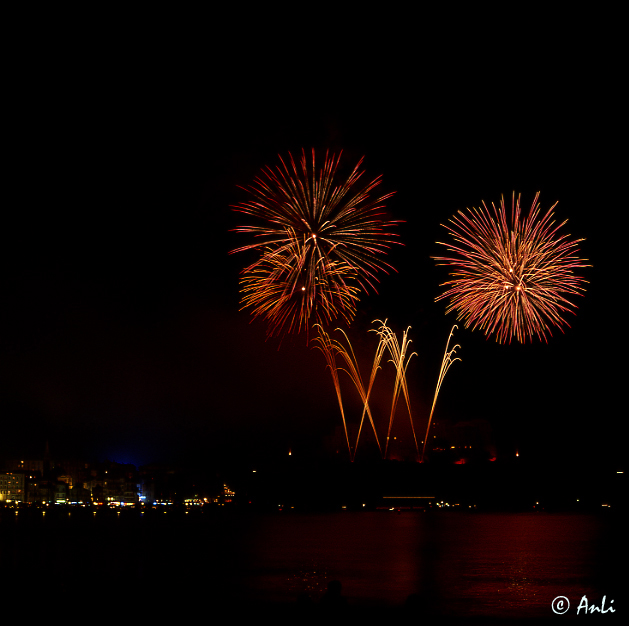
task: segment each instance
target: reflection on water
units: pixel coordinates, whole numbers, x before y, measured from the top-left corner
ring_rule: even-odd
[[[470,614],[480,613],[513,615],[521,613],[547,615],[552,601],[558,595],[580,598],[584,593],[597,598],[595,582],[598,534],[600,530],[600,521],[593,517],[531,514],[511,515],[471,515],[463,526],[453,518],[445,518],[441,539],[445,539],[442,559],[439,564],[440,586],[448,611]]]
[[[472,615],[548,617],[552,600],[561,594],[577,603],[583,595],[599,601],[610,589],[601,588],[610,580],[602,576],[601,538],[605,530],[604,521],[594,516],[547,514],[474,514],[361,512],[327,515],[269,517],[260,519],[249,535],[247,575],[242,591],[249,599],[288,602],[294,599],[296,588],[292,581],[303,576],[304,582],[318,577],[316,596],[328,578],[341,580],[350,604],[368,606],[402,606],[410,594],[417,594],[426,610],[448,615]],[[314,558],[318,564],[307,567]]]
[[[250,558],[246,592],[256,599],[286,601],[290,599],[290,591],[285,582],[294,572],[303,570],[305,564],[315,558],[319,572],[325,569],[327,580],[337,579],[343,582],[343,592],[351,601],[356,599],[403,603],[408,594],[418,590],[413,586],[419,575],[417,554],[421,547],[423,537],[418,525],[422,518],[412,515],[392,515],[385,513],[347,513],[343,514],[275,517],[263,518],[252,531],[250,539]]]
[[[330,579],[328,578],[326,568],[313,561],[304,564],[296,569],[288,578],[287,590],[292,598],[298,598],[304,595],[304,594],[314,602],[319,602],[324,594]]]

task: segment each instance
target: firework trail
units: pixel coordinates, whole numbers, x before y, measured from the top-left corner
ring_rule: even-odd
[[[442,384],[446,374],[451,365],[456,361],[461,361],[460,357],[452,358],[456,350],[461,345],[457,344],[449,351],[449,343],[454,331],[458,327],[454,325],[451,330],[447,342],[434,395],[430,413],[427,425],[426,433],[420,459],[420,463],[423,463],[428,437],[430,427],[437,399]]]
[[[340,329],[336,329],[344,335],[349,348],[345,348],[339,341],[331,340],[328,334],[321,325],[315,324],[320,335],[313,340],[319,345],[315,346],[323,352],[332,375],[337,397],[341,411],[351,462],[355,457],[356,451],[361,432],[365,414],[369,417],[380,453],[382,453],[379,441],[369,405],[369,398],[380,360],[382,351],[377,350],[373,365],[368,390],[365,389],[355,355],[349,339],[344,331]],[[349,440],[338,375],[339,370],[347,373],[357,389],[363,403],[363,412],[355,446],[352,450]],[[336,355],[340,356],[345,363],[346,367],[340,367],[336,365]]]
[[[331,373],[341,412],[350,458],[352,462],[355,457],[366,414],[372,427],[381,456],[386,459],[392,427],[398,404],[400,393],[404,395],[416,449],[419,459],[419,449],[413,421],[406,375],[409,362],[416,353],[408,354],[408,348],[411,342],[408,338],[410,327],[403,333],[401,344],[385,321],[375,320],[381,326],[369,332],[375,332],[379,339],[372,365],[368,386],[366,388],[348,335],[342,329],[336,329],[343,334],[348,347],[344,346],[340,341],[332,340],[322,326],[317,324],[319,335],[314,340],[324,355]],[[381,446],[369,402],[378,370],[383,357],[387,350],[391,358],[389,360],[394,366],[396,372],[386,441],[384,451]],[[363,403],[363,410],[354,449],[350,445],[338,373],[343,370],[354,383]],[[441,383],[451,362],[451,356],[458,345],[447,354],[448,361],[446,366],[446,356],[442,364],[437,391],[433,403],[430,420]],[[346,367],[337,366],[337,356],[341,358]]]
[[[348,369],[342,368],[349,376],[354,383],[363,402],[363,410],[357,436],[356,443],[351,461],[354,460],[366,413],[368,415],[380,453],[382,452],[375,425],[369,405],[369,400],[377,372],[380,367],[380,362],[384,351],[385,343],[380,341],[376,351],[370,376],[368,388],[366,390],[361,377],[357,361],[347,334],[342,329],[337,329],[343,334],[347,342],[349,350],[344,348],[340,342],[335,342],[335,346],[338,354],[342,357],[346,364]]]
[[[377,346],[373,362],[366,394],[365,407],[364,407],[358,432],[356,443],[355,456],[364,420],[366,410],[368,410],[368,401],[371,396],[371,394],[377,373],[380,368],[380,364],[386,348],[388,344],[383,339],[382,335],[380,335],[380,339]],[[369,410],[369,416],[377,443],[380,454],[382,455],[382,451],[371,412]],[[349,338],[345,335],[349,346]],[[379,332],[374,330],[370,332]],[[386,324],[386,319],[384,324]]]
[[[235,231],[252,234],[257,241],[231,252],[254,251],[259,253],[258,259],[244,269],[241,278],[242,308],[251,307],[254,317],[261,316],[268,320],[268,335],[277,335],[309,328],[311,322],[325,323],[340,316],[348,321],[353,319],[360,294],[375,288],[376,274],[393,268],[382,259],[392,243],[399,243],[389,229],[399,223],[385,219],[383,202],[394,194],[372,197],[372,193],[381,181],[380,176],[363,186],[359,186],[361,159],[348,178],[338,181],[335,177],[341,156],[326,153],[322,166],[316,165],[314,149],[309,161],[304,150],[298,165],[290,152],[287,162],[280,157],[281,164],[274,169],[268,167],[245,189],[251,196],[250,200],[231,207],[253,218],[258,224],[239,227]]]
[[[411,342],[408,338],[408,333],[410,327],[403,333],[401,346],[396,336],[386,324],[386,321],[375,320],[381,324],[380,328],[376,332],[380,335],[380,340],[387,348],[391,357],[390,362],[394,365],[396,372],[389,423],[385,447],[384,459],[386,456],[393,422],[399,398],[400,391],[402,391],[406,402],[412,431],[417,453],[419,454],[418,446],[414,428],[406,378],[406,372],[411,358],[418,353],[413,352],[406,358],[408,347]]]
[[[336,362],[335,354],[337,350],[336,343],[331,340],[329,335],[320,324],[315,324],[319,331],[319,336],[314,339],[317,344],[317,348],[322,351],[326,360],[327,366],[330,370],[332,377],[341,413],[350,459],[352,458],[352,451],[350,445],[342,399],[340,384],[338,376],[338,369]]]
[[[433,257],[441,265],[449,265],[452,279],[441,285],[449,288],[435,300],[450,299],[445,313],[457,310],[457,319],[464,321],[465,327],[482,329],[487,337],[495,334],[497,342],[510,342],[513,338],[522,343],[536,335],[547,342],[546,334],[552,335],[550,326],[561,328],[565,321],[562,316],[568,312],[574,313],[575,305],[565,297],[572,295],[582,295],[584,279],[574,274],[577,268],[588,267],[577,255],[577,246],[583,239],[568,241],[569,235],[561,235],[559,231],[565,224],[556,225],[552,215],[557,202],[542,217],[537,192],[527,218],[521,216],[520,197],[512,196],[511,220],[509,224],[503,196],[499,209],[493,203],[491,212],[483,201],[482,208],[458,212],[445,227],[456,243],[436,242],[447,247],[448,253],[459,256]]]

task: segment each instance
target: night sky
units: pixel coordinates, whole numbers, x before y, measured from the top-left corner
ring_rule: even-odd
[[[295,54],[292,43],[258,41],[243,54],[241,39],[229,46],[192,37],[183,43],[133,32],[119,40],[85,35],[23,47],[8,76],[10,113],[4,115],[5,190],[2,234],[0,368],[1,456],[40,456],[47,440],[53,455],[105,458],[138,464],[209,457],[255,459],[288,453],[318,454],[342,423],[322,354],[309,348],[304,335],[266,341],[265,324],[239,309],[238,274],[250,257],[228,252],[249,242],[245,235],[229,231],[245,222],[230,206],[246,198],[237,185],[250,183],[264,165],[275,165],[288,151],[342,149],[349,166],[364,156],[365,177],[382,176],[381,192],[397,192],[386,205],[391,218],[400,220],[399,245],[387,258],[399,273],[381,276],[378,293],[363,297],[350,335],[359,353],[373,351],[372,320],[386,318],[397,333],[409,326],[416,356],[409,367],[409,381],[419,431],[425,424],[445,342],[455,319],[436,298],[448,273],[429,258],[441,252],[435,241],[446,237],[442,224],[458,210],[519,192],[527,210],[538,190],[543,209],[559,201],[555,213],[573,238],[585,238],[579,253],[593,265],[582,272],[589,283],[564,334],[555,330],[548,343],[501,345],[461,326],[455,335],[463,361],[452,366],[442,389],[436,416],[456,422],[483,418],[490,423],[498,456],[514,454],[578,463],[621,462],[625,447],[620,438],[625,385],[621,364],[624,328],[620,263],[626,212],[621,148],[627,141],[613,50],[591,49],[577,38],[555,41],[544,33],[533,56],[523,46],[463,45],[450,62],[448,39],[437,48],[416,42],[358,48],[359,34],[339,50]]]

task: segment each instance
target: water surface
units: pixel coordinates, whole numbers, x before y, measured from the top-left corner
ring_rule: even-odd
[[[6,590],[24,591],[27,580],[43,582],[88,607],[103,593],[117,599],[117,606],[132,605],[140,612],[170,608],[177,611],[193,602],[207,607],[259,605],[292,606],[304,592],[317,604],[330,580],[339,580],[350,607],[393,611],[411,603],[417,612],[458,618],[531,619],[552,618],[551,600],[560,595],[568,597],[573,607],[561,619],[571,621],[582,596],[600,604],[603,595],[615,600],[615,609],[621,609],[623,598],[617,574],[625,560],[623,523],[619,518],[583,514],[423,512],[366,511],[319,514],[280,513],[274,514],[186,514],[173,512],[140,516],[136,511],[87,513],[3,512],[0,522],[0,569]],[[34,594],[26,604],[33,609],[44,596]]]

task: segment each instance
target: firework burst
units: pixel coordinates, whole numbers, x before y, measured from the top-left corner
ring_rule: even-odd
[[[355,274],[346,263],[321,260],[327,266],[315,271],[313,283],[307,286],[299,277],[304,259],[299,243],[295,241],[280,248],[267,247],[259,260],[244,270],[240,279],[242,308],[250,307],[255,318],[260,314],[267,319],[269,324],[269,335],[280,334],[283,328],[299,329],[312,317],[321,322],[341,317],[349,323],[353,319],[360,290],[356,282]]]
[[[285,332],[298,332],[313,322],[326,323],[339,316],[350,322],[354,317],[360,294],[375,288],[376,274],[393,268],[382,259],[392,243],[399,243],[388,229],[398,223],[384,218],[383,202],[394,194],[372,197],[372,192],[381,183],[380,176],[364,186],[359,186],[361,159],[348,178],[338,182],[335,178],[341,155],[326,155],[322,166],[316,166],[314,149],[309,161],[304,150],[298,165],[291,154],[274,169],[265,168],[252,185],[244,188],[252,198],[231,208],[253,218],[259,224],[239,227],[236,231],[252,234],[257,241],[232,252],[253,250],[259,254],[259,258],[243,270],[241,278],[242,308],[251,307],[253,316],[263,316],[269,324],[269,335],[279,335]]]
[[[503,196],[499,209],[493,203],[491,212],[483,201],[482,208],[458,212],[445,227],[456,243],[436,242],[446,247],[452,256],[434,257],[440,264],[450,266],[452,279],[441,285],[449,288],[436,300],[450,299],[446,312],[457,311],[458,319],[464,321],[465,327],[482,329],[487,337],[494,335],[499,343],[510,342],[513,338],[522,343],[536,335],[545,341],[552,328],[568,325],[563,316],[568,312],[574,313],[576,307],[566,296],[582,295],[584,279],[574,273],[576,269],[588,266],[577,255],[577,245],[582,239],[571,241],[559,232],[566,222],[556,225],[552,215],[557,202],[542,217],[537,192],[527,218],[521,215],[519,195],[513,194],[510,224]]]

